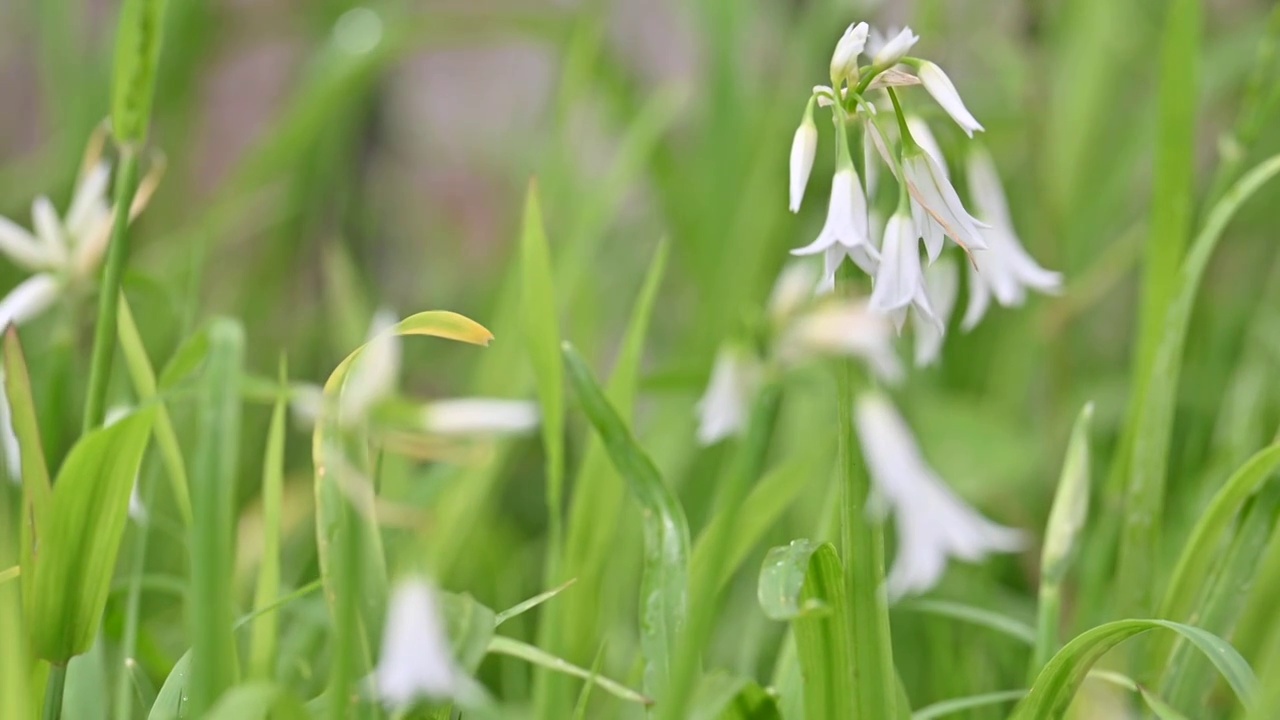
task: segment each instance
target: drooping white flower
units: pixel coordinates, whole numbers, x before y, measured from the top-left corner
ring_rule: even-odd
[[[433,401],[425,406],[422,416],[423,429],[430,434],[441,435],[515,435],[529,432],[537,427],[540,420],[537,404],[527,401],[503,399],[470,397]]]
[[[339,423],[345,426],[357,424],[378,401],[393,393],[399,378],[401,355],[400,338],[389,331],[397,322],[396,317],[386,309],[378,311],[373,318],[367,343],[354,361],[343,385],[339,399]]]
[[[758,389],[761,379],[762,369],[759,362],[748,349],[736,345],[726,344],[720,348],[715,359],[706,391],[697,404],[698,421],[697,438],[702,445],[710,445],[737,434],[744,429],[748,416],[750,404]]]
[[[920,292],[924,296],[913,299],[912,324],[913,328],[915,365],[920,368],[932,365],[940,355],[947,323],[954,309],[959,287],[958,271],[951,258],[943,258],[926,269],[925,276]]]
[[[880,43],[873,49],[872,64],[883,67],[895,64],[906,55],[919,39],[909,27],[905,27],[892,37]]]
[[[855,404],[856,428],[874,487],[886,503],[895,520],[898,548],[887,581],[888,594],[893,599],[928,591],[940,580],[950,558],[976,563],[991,553],[1016,551],[1024,547],[1024,536],[1017,530],[999,525],[985,518],[956,495],[926,462],[910,430],[888,398],[876,391],[859,396]]]
[[[953,83],[937,64],[927,61],[921,61],[916,68],[917,74],[925,88],[939,105],[943,108],[971,139],[974,131],[985,130],[968,110]]]
[[[972,329],[983,317],[993,295],[1001,305],[1008,307],[1021,305],[1025,300],[1027,287],[1045,293],[1055,293],[1061,288],[1062,278],[1059,273],[1043,269],[1024,249],[1013,227],[1006,200],[994,163],[988,153],[979,147],[968,153],[967,172],[972,199],[979,214],[991,227],[983,232],[988,241],[988,250],[974,253],[970,274],[969,303],[961,326],[966,330]]]
[[[891,216],[884,231],[881,250],[881,258],[870,300],[871,309],[886,314],[909,305],[920,290],[923,276],[919,254],[919,240],[912,218],[900,210]]]
[[[874,274],[879,258],[879,253],[869,240],[867,206],[866,198],[856,172],[850,164],[838,170],[833,178],[830,202],[826,221],[817,238],[807,246],[792,250],[792,254],[798,256],[815,254],[833,249],[840,260],[849,256],[865,273]]]
[[[428,582],[418,577],[399,582],[391,595],[378,664],[373,672],[372,683],[378,699],[386,706],[397,709],[407,709],[419,701],[451,699],[469,691],[471,682],[455,659],[434,590]]]
[[[855,357],[866,362],[875,375],[886,382],[897,382],[904,374],[893,346],[894,336],[892,325],[882,314],[872,311],[864,298],[859,300],[829,298],[799,316],[791,322],[778,339],[778,358],[785,363],[794,363],[816,355]]]
[[[775,325],[784,323],[814,298],[821,277],[813,263],[804,260],[789,261],[783,268],[775,281],[768,303],[768,314]]]
[[[971,215],[964,206],[946,174],[935,160],[920,148],[916,147],[905,151],[902,161],[907,189],[911,196],[932,219],[958,244],[968,251],[987,249],[987,244],[979,228],[986,228],[986,224]]]
[[[830,74],[834,84],[838,85],[840,80],[847,78],[856,72],[858,56],[863,52],[869,32],[869,26],[864,22],[849,25],[837,44],[832,56],[830,66]]]
[[[812,115],[812,101],[811,101],[800,124],[795,133],[790,154],[789,208],[792,213],[798,212],[814,162],[818,138],[817,131]]]
[[[54,304],[68,283],[88,281],[100,261],[109,236],[112,214],[105,195],[111,170],[106,162],[98,162],[79,181],[65,217],[60,219],[51,201],[45,196],[36,197],[32,207],[32,233],[9,220],[0,216],[0,251],[15,264],[35,273],[14,288],[0,302],[0,327],[10,324],[20,325],[41,314]]]

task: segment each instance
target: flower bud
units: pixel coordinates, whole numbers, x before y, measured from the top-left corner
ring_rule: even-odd
[[[867,23],[863,22],[855,24],[851,24],[837,44],[831,60],[830,69],[833,86],[838,87],[841,81],[856,72],[858,56],[862,53],[865,46],[869,30]]]
[[[801,123],[795,132],[790,155],[790,188],[789,209],[794,213],[799,209],[814,162],[818,138],[817,130],[812,117],[813,100],[811,99]]]

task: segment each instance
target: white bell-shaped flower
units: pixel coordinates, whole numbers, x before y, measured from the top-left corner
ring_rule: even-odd
[[[386,706],[397,709],[406,709],[423,700],[439,701],[456,698],[470,687],[470,679],[457,663],[448,639],[443,618],[432,586],[420,577],[399,582],[392,593],[383,634],[380,656],[372,677],[373,688],[379,700]]]
[[[762,370],[759,360],[746,348],[731,344],[726,344],[720,348],[715,359],[706,391],[697,404],[698,423],[697,438],[702,445],[710,445],[740,433],[745,428],[751,403],[760,386]]]
[[[934,99],[971,139],[974,132],[984,130],[982,126],[968,110],[951,80],[939,66],[929,61],[921,61],[916,69],[922,84]]]

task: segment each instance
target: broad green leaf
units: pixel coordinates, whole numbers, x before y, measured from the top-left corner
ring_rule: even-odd
[[[109,716],[110,704],[103,700],[111,696],[107,675],[107,660],[104,644],[100,637],[87,652],[77,656],[68,663],[62,706],[64,717],[80,720],[106,720]]]
[[[687,610],[690,543],[687,521],[683,509],[649,457],[639,446],[628,427],[607,399],[578,353],[566,343],[564,353],[569,378],[588,417],[603,441],[614,466],[626,481],[642,512],[644,543],[643,567],[640,591],[641,648],[645,664],[645,694],[661,703],[671,682],[672,664],[678,650]]]
[[[197,420],[198,433],[191,482],[193,508],[197,509],[190,531],[190,588],[188,596],[188,616],[193,658],[190,703],[193,715],[201,716],[213,706],[222,693],[235,684],[238,675],[236,646],[233,630],[234,589],[227,579],[233,576],[236,526],[235,500],[238,447],[241,425],[240,383],[243,370],[244,336],[242,327],[234,320],[219,318],[209,325],[209,353],[200,389]]]
[[[755,682],[747,678],[718,671],[704,676],[695,693],[688,720],[783,720],[775,698]]]
[[[9,409],[9,417],[19,448],[22,490],[20,556],[21,567],[29,569],[21,579],[23,600],[25,607],[31,607],[34,600],[31,594],[34,582],[32,553],[42,528],[52,492],[28,371],[17,328],[11,324],[5,332],[3,352],[3,389]]]
[[[901,602],[894,607],[895,611],[919,612],[962,621],[995,631],[1030,646],[1034,644],[1036,639],[1036,630],[1023,621],[983,608],[953,601],[937,599],[910,599]]]
[[[178,720],[192,716],[188,702],[188,688],[191,678],[191,668],[192,652],[187,650],[174,665],[162,686],[148,715],[148,720]]]
[[[848,625],[850,616],[841,563],[832,545],[801,539],[769,551],[763,563],[758,585],[758,599],[766,615],[772,619],[791,622],[803,681],[805,716],[815,718],[855,718],[853,691],[851,635]]]
[[[545,455],[546,499],[549,526],[550,558],[544,578],[551,582],[560,581],[555,577],[563,541],[563,491],[565,471],[564,442],[564,371],[559,356],[560,334],[550,252],[544,226],[536,181],[530,181],[526,197],[520,251],[522,270],[522,309],[525,340],[533,367],[541,413],[542,440]]]
[[[261,608],[274,601],[279,592],[281,559],[280,555],[285,452],[288,397],[287,367],[283,356],[280,361],[280,384],[270,423],[263,463],[262,497],[263,519],[262,553],[254,596],[254,608]],[[274,674],[279,623],[275,613],[267,613],[255,622],[252,630],[249,657],[249,676],[259,680],[269,680]]]
[[[141,402],[148,402],[157,395],[157,385],[154,371],[150,363],[140,334],[123,291],[119,296],[117,322],[120,347],[135,390]],[[166,472],[169,477],[174,498],[185,525],[189,527],[193,521],[188,478],[181,448],[166,406],[162,402],[156,405],[156,418],[153,430]],[[202,333],[201,337],[205,337],[207,350],[207,335]]]
[[[1160,378],[1159,386],[1141,397],[1141,411],[1135,421],[1133,458],[1129,470],[1119,552],[1118,577],[1123,578],[1125,595],[1122,600],[1131,606],[1146,602],[1152,586],[1151,568],[1156,564],[1156,549],[1173,421],[1184,347],[1191,315],[1201,280],[1223,231],[1243,203],[1280,171],[1280,156],[1272,156],[1242,177],[1211,209],[1181,268],[1176,292],[1171,299],[1149,377]],[[1188,0],[1179,0],[1184,6]]]
[[[123,145],[138,145],[145,141],[149,122],[160,53],[166,0],[125,0],[121,8],[116,40],[114,76],[112,87],[112,131]]]
[[[1034,682],[1026,698],[1015,710],[1012,720],[1047,720],[1062,717],[1084,679],[1098,660],[1114,647],[1128,639],[1154,629],[1166,629],[1176,633],[1192,644],[1212,662],[1246,707],[1256,694],[1257,680],[1247,663],[1229,643],[1201,629],[1178,623],[1159,619],[1129,619],[1115,621],[1090,629],[1072,640],[1051,658]]]
[[[219,701],[203,718],[207,720],[265,720],[269,718],[276,720],[304,720],[309,717],[303,705],[285,689],[275,683],[258,681],[235,687],[226,692]]]
[[[583,679],[609,693],[626,701],[646,705],[652,702],[643,695],[617,682],[602,676],[595,672],[577,666],[534,646],[507,637],[495,636],[490,641],[487,651],[521,659],[552,671]]]
[[[64,664],[72,657],[89,649],[97,634],[126,523],[129,496],[145,450],[154,415],[153,410],[143,408],[111,426],[89,432],[72,449],[59,472],[43,516],[38,518],[39,551],[31,560],[30,573],[24,568],[23,577],[31,579],[30,604],[26,607],[34,655],[55,664]]]

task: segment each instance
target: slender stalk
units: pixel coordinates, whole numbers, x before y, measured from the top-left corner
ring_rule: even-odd
[[[851,623],[853,657],[852,686],[859,718],[896,718],[897,691],[890,635],[887,598],[884,583],[884,548],[883,525],[868,512],[870,481],[860,453],[852,416],[855,392],[860,380],[859,370],[853,360],[842,360],[838,372],[837,404],[839,475],[842,488],[840,530],[846,589],[852,614]],[[846,295],[853,291],[854,276],[851,265],[846,264],[837,277],[838,291]]]
[[[1029,683],[1033,683],[1035,678],[1059,647],[1059,628],[1061,620],[1061,586],[1056,583],[1045,583],[1040,586],[1039,595],[1036,637],[1032,661],[1029,670]]]
[[[60,720],[62,713],[63,698],[67,669],[66,665],[52,664],[50,669],[47,681],[45,698],[42,716],[43,720]]]
[[[131,206],[138,187],[138,158],[136,150],[130,146],[123,146],[115,182],[115,193],[113,201],[113,224],[98,299],[98,309],[83,425],[85,432],[102,425],[105,415],[106,398],[116,340],[119,290],[124,269],[128,259],[129,250],[127,233]]]

